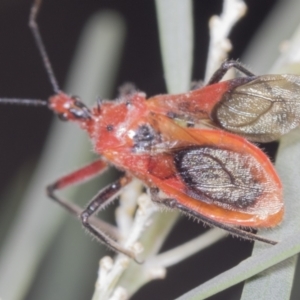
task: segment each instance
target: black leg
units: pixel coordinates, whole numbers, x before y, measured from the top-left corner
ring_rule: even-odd
[[[237,61],[231,60],[223,62],[219,69],[216,70],[216,71],[212,76],[207,85],[210,85],[219,82],[224,76],[229,69],[234,68],[245,74],[247,76],[252,77],[256,75],[254,74],[244,67]]]
[[[204,216],[186,207],[179,203],[176,199],[165,198],[160,198],[158,194],[159,190],[155,188],[151,188],[150,191],[151,197],[153,201],[159,204],[162,204],[172,209],[176,209],[182,212],[194,217],[199,220],[209,225],[217,227],[225,230],[229,232],[230,234],[235,235],[244,239],[252,241],[257,240],[269,244],[273,245],[277,244],[277,242],[252,233],[233,226],[218,222]]]
[[[93,216],[97,212],[102,209],[119,195],[122,190],[127,184],[131,182],[131,177],[126,175],[122,177],[112,184],[102,190],[91,200],[86,209],[84,210],[75,204],[58,197],[54,192],[72,185],[78,184],[100,174],[108,168],[105,162],[101,160],[97,160],[90,164],[63,177],[59,179],[47,187],[47,192],[49,197],[54,200],[72,214],[80,218],[84,227],[94,236],[114,251],[123,253],[128,256],[136,260],[134,253],[120,246],[115,240],[117,240],[119,236],[114,227]],[[103,233],[107,231],[107,234]]]
[[[136,258],[134,253],[124,248],[104,233],[101,229],[94,226],[90,221],[90,217],[94,215],[97,212],[102,209],[117,197],[120,193],[124,187],[132,181],[132,177],[128,175],[125,175],[113,183],[101,190],[90,202],[85,210],[81,213],[80,217],[83,225],[92,235],[105,244],[110,248],[116,252],[120,252],[132,258],[137,262],[138,262]]]

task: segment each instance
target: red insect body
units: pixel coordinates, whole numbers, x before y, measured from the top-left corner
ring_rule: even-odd
[[[167,117],[153,104],[157,97],[146,100],[144,93],[137,93],[114,102],[105,102],[91,110],[90,118],[77,119],[70,112],[70,108],[76,109],[76,101],[64,94],[60,94],[51,98],[49,106],[56,113],[65,115],[64,117],[79,123],[82,128],[87,131],[92,141],[95,151],[104,157],[115,166],[142,180],[147,186],[159,188],[168,198],[175,198],[183,206],[215,221],[237,226],[264,227],[272,227],[281,221],[283,214],[282,187],[279,179],[270,161],[263,152],[243,138],[220,130],[189,128],[179,126],[171,119]],[[221,86],[227,87],[225,83]]]
[[[134,176],[143,181],[148,188],[153,201],[171,208],[177,209],[209,224],[217,226],[246,239],[263,241],[272,244],[277,243],[239,228],[245,226],[253,228],[277,226],[282,219],[284,211],[282,196],[282,186],[274,168],[266,155],[258,148],[246,140],[265,142],[276,139],[300,124],[300,103],[297,99],[300,91],[300,78],[293,75],[271,75],[255,76],[237,62],[229,61],[222,64],[205,87],[178,95],[160,95],[147,99],[144,93],[136,92],[125,95],[115,102],[103,101],[90,110],[77,98],[61,93],[41,38],[36,20],[41,4],[41,0],[35,0],[30,16],[30,26],[54,90],[56,94],[46,102],[41,100],[0,98],[0,103],[21,104],[48,107],[62,119],[78,123],[90,136],[94,149],[102,158],[81,169],[63,177],[47,187],[48,195],[74,215],[79,216],[84,227],[97,238],[115,251],[119,251],[135,259],[135,254],[116,243],[117,235],[106,224],[106,228],[115,239],[110,237],[103,232],[103,224],[92,216],[99,210],[116,197]],[[91,201],[84,210],[58,197],[55,191],[88,179],[106,170],[108,163],[123,171],[125,175],[99,192]],[[232,80],[220,82],[227,70],[234,67],[246,75]]]

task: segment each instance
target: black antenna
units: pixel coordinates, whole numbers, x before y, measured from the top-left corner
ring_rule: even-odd
[[[29,21],[29,26],[32,32],[35,41],[41,56],[47,73],[52,86],[55,93],[60,93],[60,89],[56,78],[54,74],[53,69],[51,64],[47,53],[40,33],[38,25],[36,20],[39,12],[42,1],[40,0],[35,0],[33,5],[31,9]]]
[[[33,5],[31,9],[29,21],[29,26],[32,32],[35,41],[42,58],[47,73],[55,93],[60,93],[60,90],[50,62],[42,40],[36,20],[40,9],[41,4],[41,0],[35,0]],[[0,98],[0,104],[6,104],[32,106],[37,106],[35,107],[43,106],[47,106],[48,102],[43,100],[37,99],[28,99]]]
[[[34,99],[22,99],[4,98],[0,98],[0,103],[7,104],[19,105],[30,106],[47,106],[48,104],[48,102],[44,100]]]

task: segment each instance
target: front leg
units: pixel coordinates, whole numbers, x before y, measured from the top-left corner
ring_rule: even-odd
[[[137,262],[138,262],[134,253],[131,251],[124,248],[119,244],[107,235],[99,228],[93,225],[90,221],[90,217],[94,215],[97,212],[102,209],[112,201],[120,194],[124,187],[132,181],[132,177],[126,174],[117,180],[100,191],[90,202],[86,208],[81,214],[80,216],[83,226],[95,237],[110,248],[116,252],[120,252],[132,258]]]
[[[47,193],[50,198],[55,201],[63,207],[69,212],[75,216],[78,216],[83,210],[75,204],[68,201],[66,201],[61,198],[56,196],[55,191],[63,189],[70,186],[79,184],[83,182],[91,179],[107,170],[107,164],[103,161],[99,159],[75,171],[60,178],[53,183],[47,186]]]
[[[103,189],[91,200],[86,209],[84,210],[75,204],[65,200],[56,195],[55,191],[86,181],[104,172],[107,168],[107,164],[103,160],[98,160],[90,164],[59,179],[47,187],[48,196],[59,204],[72,214],[80,218],[84,227],[95,237],[114,251],[122,253],[136,260],[134,253],[124,248],[113,239],[118,239],[118,234],[113,226],[110,225],[93,216],[97,212],[102,209],[119,195],[123,188],[132,180],[130,176],[126,175],[122,177],[110,185]],[[103,232],[108,232],[108,235]]]

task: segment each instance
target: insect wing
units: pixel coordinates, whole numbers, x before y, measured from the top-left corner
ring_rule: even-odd
[[[228,89],[230,84],[230,80],[222,82],[207,86],[199,89],[193,90],[183,94],[171,95],[159,95],[152,97],[147,100],[147,103],[149,110],[159,114],[165,115],[173,119],[186,121],[190,121],[199,125],[205,119],[210,119],[211,112],[215,106],[222,98],[224,94]]]
[[[155,161],[156,170],[167,169],[164,166],[167,160],[173,171],[168,173],[164,176],[158,176],[151,171],[147,174],[152,177],[152,181],[167,197],[176,199],[181,205],[187,208],[216,221],[234,225],[257,227],[272,227],[281,221],[283,214],[282,185],[270,161],[262,151],[244,139],[232,134],[216,130],[206,130],[183,128],[168,119],[157,115],[156,124],[166,138],[176,139],[177,143],[166,154]]]
[[[243,136],[250,140],[260,142],[268,142],[279,138],[300,124],[300,77],[293,75],[263,75],[248,83],[238,86],[234,89],[225,93],[212,112],[212,117],[215,123],[219,125],[220,127],[229,131]]]
[[[275,140],[300,125],[300,77],[295,75],[264,75],[256,77],[242,77],[210,85],[184,94],[172,95],[159,95],[149,99],[148,105],[150,110],[170,117],[178,121],[182,125],[181,121],[190,123],[199,128],[212,127],[210,128],[218,127],[230,132],[240,135],[252,141],[259,142],[269,142]]]

